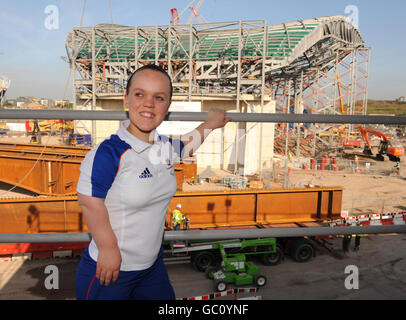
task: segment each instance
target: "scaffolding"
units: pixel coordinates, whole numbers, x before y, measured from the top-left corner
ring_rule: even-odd
[[[266,21],[241,21],[199,24],[134,27],[109,24],[100,24],[93,27],[74,28],[67,36],[66,49],[73,77],[73,89],[74,105],[88,105],[94,110],[99,99],[122,99],[129,75],[142,65],[153,63],[165,68],[173,80],[174,96],[187,101],[215,98],[235,101],[235,112],[249,112],[242,105],[249,106],[253,100],[257,100],[262,112],[265,99],[274,99],[277,113],[342,114],[366,114],[368,90],[369,50],[365,45],[360,33],[350,20],[342,16],[330,16],[273,25],[268,25]],[[275,153],[287,155],[290,144],[296,143],[296,155],[315,155],[317,143],[329,148],[337,144],[342,137],[351,135],[352,125],[327,125],[300,123],[275,125]],[[338,132],[338,140],[331,132]],[[311,151],[305,149],[310,146]]]
[[[3,101],[5,97],[6,93],[10,86],[11,81],[7,77],[0,75],[0,107],[4,106],[3,105]]]

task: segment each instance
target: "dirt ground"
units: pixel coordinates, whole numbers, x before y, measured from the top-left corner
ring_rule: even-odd
[[[305,172],[293,172],[290,178],[291,181],[297,185],[304,182],[308,183],[311,182],[315,186],[336,186],[344,188],[343,197],[342,210],[347,210],[350,215],[355,215],[375,213],[393,212],[406,211],[406,178],[403,177],[353,174],[345,174],[329,172],[325,173],[315,172]]]

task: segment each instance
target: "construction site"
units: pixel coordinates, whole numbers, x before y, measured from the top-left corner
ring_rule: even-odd
[[[125,111],[123,98],[129,76],[142,65],[155,64],[165,69],[173,81],[173,95],[170,113],[186,112],[205,113],[215,106],[224,109],[229,115],[272,114],[367,116],[367,110],[370,48],[355,25],[345,16],[329,16],[270,25],[265,21],[240,21],[192,24],[180,24],[177,11],[173,9],[171,24],[158,26],[127,26],[108,24],[74,28],[66,37],[66,49],[73,91],[73,111]],[[168,207],[165,231],[172,232],[172,212],[179,202],[187,218],[181,228],[185,231],[291,229],[319,228],[332,230],[350,226],[366,228],[376,226],[397,226],[406,224],[406,169],[404,161],[405,126],[396,124],[265,122],[231,121],[226,127],[213,132],[195,154],[175,165],[177,192]],[[89,233],[77,198],[76,190],[82,161],[91,148],[116,132],[120,124],[118,120],[36,120],[10,117],[0,123],[0,213],[0,234]],[[315,257],[317,244],[330,253],[337,251],[346,236],[323,230],[323,236],[309,235],[303,237],[279,236],[270,262],[264,252],[261,259],[267,266],[279,264],[285,254],[298,262],[306,262]],[[1,260],[53,258],[60,255],[74,259],[82,253],[89,241],[15,243],[8,241],[0,245]],[[178,247],[167,244],[168,262],[186,261],[200,272],[217,263],[212,251],[190,246],[187,241]],[[195,121],[164,121],[158,129],[159,133],[175,138],[195,128],[201,122]],[[398,281],[405,281],[405,269],[400,268],[396,276]],[[406,298],[406,291],[399,290],[395,297]],[[8,285],[5,277],[0,284],[0,291]],[[277,297],[269,292],[264,297],[271,300]],[[181,294],[198,295],[197,290]],[[335,244],[334,250],[328,246],[328,240]],[[202,0],[194,9],[199,10]],[[170,278],[178,279],[175,272]],[[404,237],[401,232],[396,237]]]

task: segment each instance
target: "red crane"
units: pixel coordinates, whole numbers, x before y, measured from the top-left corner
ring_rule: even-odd
[[[179,25],[180,23],[180,18],[184,13],[189,8],[192,12],[185,24],[190,24],[195,16],[200,23],[204,23],[206,22],[204,18],[200,15],[199,16],[198,11],[205,0],[199,0],[195,7],[192,6],[196,0],[191,0],[188,4],[179,14],[176,8],[172,8],[171,11],[171,25]]]
[[[176,8],[172,8],[171,11],[171,20],[170,24],[173,25],[179,25],[180,21],[177,9]]]

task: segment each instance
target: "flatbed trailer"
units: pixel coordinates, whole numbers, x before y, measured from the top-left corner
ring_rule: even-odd
[[[332,253],[334,249],[330,247],[330,242],[337,234],[334,229],[342,227],[363,227],[368,234],[368,227],[391,226],[401,226],[403,231],[406,224],[406,211],[380,214],[366,214],[318,222],[299,223],[272,224],[267,226],[268,228],[290,230],[295,228],[304,229],[312,229],[323,230],[323,235],[316,235],[311,232],[309,233],[313,235],[302,236],[280,237],[274,238],[276,242],[276,252],[271,254],[266,254],[258,255],[259,259],[264,265],[271,266],[281,263],[284,259],[285,255],[289,255],[294,261],[301,263],[307,262],[316,256],[316,248],[320,247]],[[216,244],[233,241],[242,241],[248,238],[244,237],[219,241],[198,241],[166,242],[166,253],[167,263],[190,262],[197,271],[203,271],[213,266],[217,266],[221,258],[216,249]],[[345,246],[349,244],[348,240],[358,233],[349,231],[344,234],[340,232],[343,243],[343,251]],[[245,253],[244,250],[234,249],[233,253]],[[371,233],[375,233],[371,229]]]
[[[382,221],[387,224],[405,222],[406,215],[396,216],[386,215],[384,220],[381,215],[367,215],[347,218],[343,223],[341,218],[342,188],[336,187],[319,188],[254,190],[188,193],[178,191],[168,206],[165,230],[171,232],[171,212],[178,203],[182,204],[182,211],[190,219],[189,230],[230,230],[280,228],[305,228],[318,227],[329,228],[348,225],[350,221],[358,222],[362,220],[364,225],[374,225]],[[9,199],[0,199],[0,233],[89,233],[76,195],[69,196],[25,197]],[[211,252],[213,244],[219,241],[185,241],[180,244],[170,241],[164,243],[166,263],[185,261],[192,262],[196,269],[203,270],[209,265],[216,263],[216,255]],[[323,244],[323,238],[311,236],[307,237],[277,237],[277,255],[260,258],[265,264],[272,265],[281,262],[285,254],[290,254],[296,261],[305,262],[315,255],[314,245],[317,241]],[[33,258],[51,256],[56,251],[67,251],[74,255],[80,254],[89,242],[64,243],[14,243],[0,244],[0,256],[31,253]],[[236,238],[237,242],[244,239]]]

